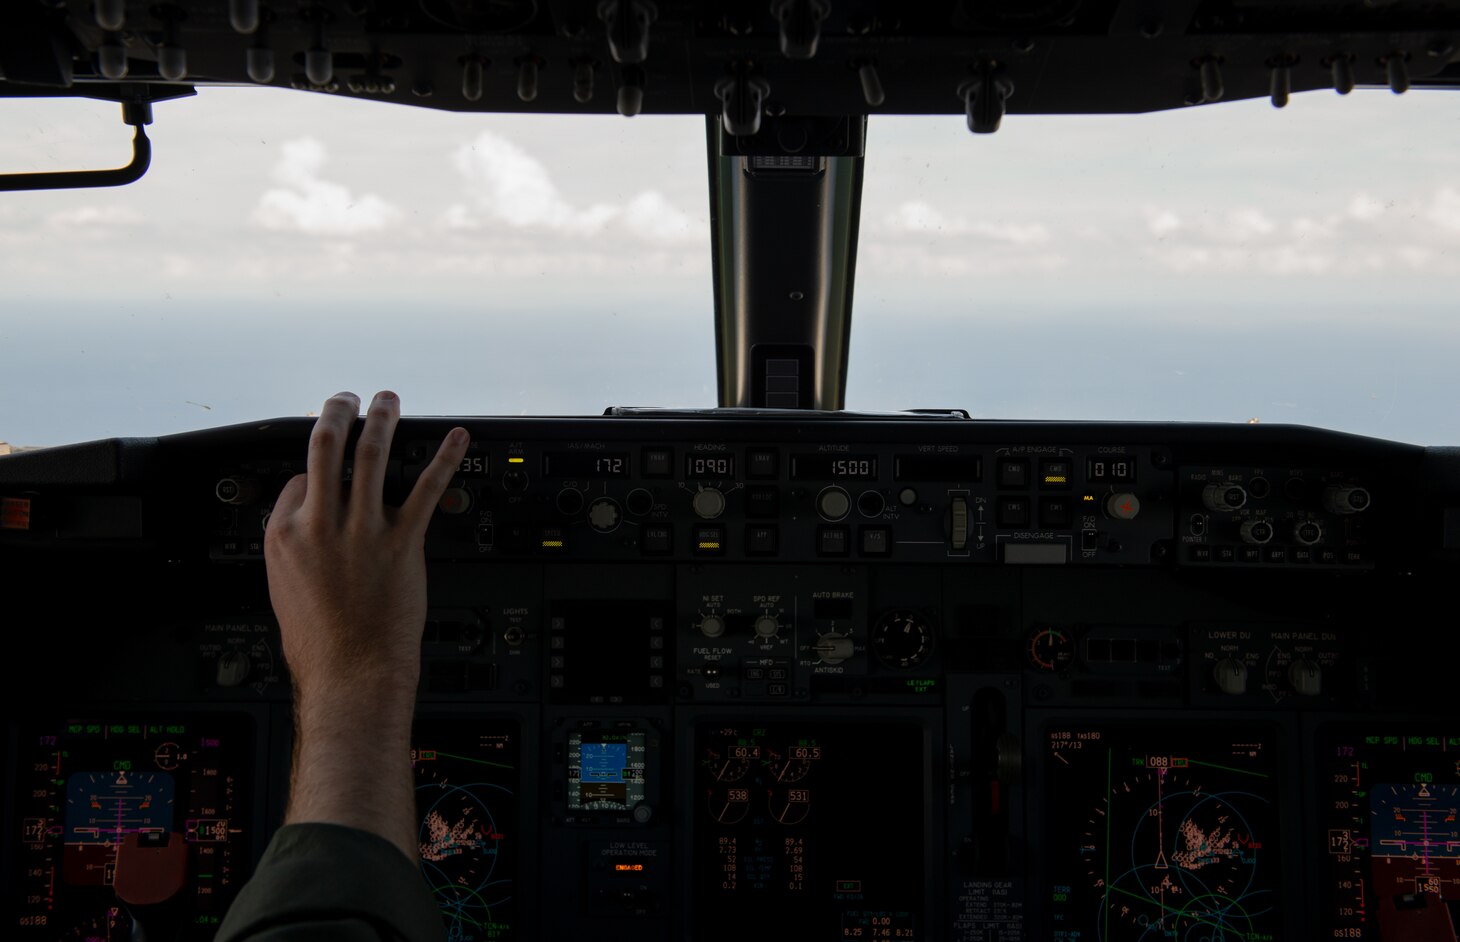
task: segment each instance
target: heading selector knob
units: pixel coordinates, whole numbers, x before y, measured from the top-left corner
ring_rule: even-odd
[[[1209,484],[1204,487],[1202,494],[1203,504],[1210,510],[1216,512],[1224,512],[1237,510],[1246,505],[1247,499],[1247,491],[1239,485],[1223,483],[1224,484]]]
[[[692,499],[692,508],[698,517],[704,519],[713,519],[719,516],[725,511],[727,502],[725,496],[718,488],[702,488],[695,493]]]

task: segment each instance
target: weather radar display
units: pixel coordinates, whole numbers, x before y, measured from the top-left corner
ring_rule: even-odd
[[[1046,729],[1043,763],[1047,813],[1049,937],[1058,942],[1112,942],[1170,940],[1181,942],[1245,942],[1283,939],[1277,788],[1278,750],[1274,730],[1264,727],[1221,729],[1061,725]]]
[[[416,788],[419,846],[423,872],[440,909],[449,942],[496,942],[518,938],[518,890],[520,743],[517,723],[508,721],[490,722],[436,718],[418,721],[411,752]]]

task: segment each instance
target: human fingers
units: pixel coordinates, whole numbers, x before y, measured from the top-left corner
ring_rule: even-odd
[[[356,515],[379,514],[382,503],[383,487],[390,445],[400,414],[399,400],[393,392],[381,391],[376,394],[368,410],[364,427],[355,447],[350,500],[351,513]]]
[[[408,529],[419,537],[423,538],[432,515],[440,499],[464,457],[470,437],[465,429],[458,427],[449,432],[432,461],[423,471],[401,509],[400,518]]]
[[[339,487],[342,477],[345,441],[359,411],[360,399],[351,392],[341,392],[329,398],[322,408],[310,437],[307,459],[307,471],[314,486],[307,488],[304,504],[305,511],[332,519],[337,518],[339,513]]]

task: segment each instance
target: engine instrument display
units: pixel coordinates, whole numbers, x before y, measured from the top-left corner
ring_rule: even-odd
[[[629,811],[646,800],[647,733],[636,730],[610,729],[595,730],[579,729],[569,733],[567,741],[568,779],[567,808],[581,811]]]
[[[699,724],[695,734],[693,869],[693,927],[696,940],[739,940],[758,937],[794,911],[797,926],[837,926],[836,939],[926,940],[924,917],[925,850],[930,779],[924,727],[913,723],[775,722],[760,724]]]
[[[1328,867],[1325,938],[1376,940],[1457,938],[1452,907],[1460,907],[1460,734],[1460,729],[1437,729],[1433,724],[1396,722],[1384,725],[1330,726],[1315,739],[1325,792],[1322,802],[1320,831],[1325,837]]]
[[[1046,822],[1046,900],[1051,938],[1065,942],[1168,939],[1227,941],[1283,938],[1281,849],[1278,801],[1280,756],[1276,729],[1263,725],[1211,727],[1144,724],[1052,725],[1045,729],[1042,760]]]
[[[250,717],[233,714],[91,716],[22,722],[18,734],[15,789],[16,885],[8,891],[7,939],[75,938],[114,942],[139,938],[210,939],[249,871],[253,807],[254,726]]]
[[[519,726],[515,721],[445,718],[417,718],[411,752],[415,783],[422,871],[441,911],[448,938],[462,942],[519,939],[518,897],[521,748]]]

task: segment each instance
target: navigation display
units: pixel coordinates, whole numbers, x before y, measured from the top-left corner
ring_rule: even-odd
[[[417,718],[410,752],[415,781],[422,871],[440,909],[448,938],[460,942],[504,942],[520,938],[519,893],[521,746],[518,722],[506,719]]]
[[[1044,897],[1054,938],[1067,942],[1117,942],[1160,939],[1284,939],[1282,867],[1278,801],[1280,757],[1276,729],[1262,725],[1209,727],[1141,724],[1052,725],[1045,730],[1042,759],[1046,836]]]

